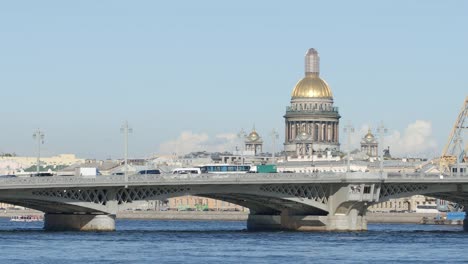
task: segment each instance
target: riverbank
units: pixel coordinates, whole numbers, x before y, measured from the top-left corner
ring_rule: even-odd
[[[117,214],[117,219],[137,219],[160,220],[204,220],[208,221],[212,220],[223,221],[246,221],[248,217],[248,212],[242,212],[200,211],[124,211]],[[407,213],[367,213],[367,219],[369,223],[421,223],[424,217],[427,219],[434,219],[437,214]],[[13,216],[28,215],[43,215],[43,212],[32,210],[5,210],[0,212],[0,217],[9,218]]]

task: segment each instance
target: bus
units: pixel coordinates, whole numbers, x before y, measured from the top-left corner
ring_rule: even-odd
[[[200,166],[200,168],[202,173],[216,173],[223,174],[230,173],[234,174],[239,173],[246,173],[250,172],[251,165],[245,165],[225,164],[211,164],[209,165]]]
[[[202,172],[203,171],[199,168],[177,168],[173,170],[172,169],[172,174],[201,174]]]

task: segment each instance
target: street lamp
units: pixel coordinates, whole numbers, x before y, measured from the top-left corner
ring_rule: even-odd
[[[275,129],[273,129],[270,135],[271,135],[272,139],[272,160],[273,164],[276,164],[275,157],[275,148],[276,140],[277,138],[278,140],[279,136]]]
[[[124,157],[125,161],[124,162],[125,166],[124,171],[125,181],[126,185],[128,181],[128,169],[127,165],[128,161],[128,134],[133,132],[133,129],[129,127],[128,121],[125,121],[122,126],[120,131],[124,134]]]
[[[388,131],[388,129],[384,126],[383,121],[379,127],[378,126],[377,132],[379,133],[381,149],[380,156],[380,174],[383,175],[383,154],[384,136]]]
[[[237,135],[239,138],[241,142],[242,147],[241,154],[241,160],[243,166],[244,164],[244,159],[245,145],[244,140],[246,136],[246,134],[244,130],[242,128],[239,133]]]
[[[347,135],[347,172],[350,172],[350,160],[351,142],[351,133],[354,133],[354,128],[350,122],[348,122],[348,124],[344,127],[344,131]]]
[[[37,166],[36,171],[37,175],[35,176],[39,176],[40,170],[40,150],[41,144],[45,144],[44,143],[45,134],[38,128],[33,134],[33,139],[36,140],[37,140]]]

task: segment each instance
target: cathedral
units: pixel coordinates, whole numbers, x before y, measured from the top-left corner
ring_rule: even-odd
[[[374,135],[372,134],[370,129],[369,129],[367,134],[362,138],[361,143],[361,151],[370,157],[377,157],[378,155],[378,143]]]
[[[244,148],[245,152],[246,152],[252,155],[256,156],[262,153],[263,144],[263,140],[262,139],[256,131],[254,126],[252,131],[245,138],[244,144],[245,144]]]
[[[300,157],[307,156],[311,156],[317,152],[334,151],[339,151],[339,122],[340,116],[338,112],[338,108],[333,106],[333,95],[329,86],[319,75],[320,58],[318,52],[312,48],[307,51],[305,58],[305,77],[298,82],[292,92],[290,104],[287,108],[284,116],[285,120],[285,135],[284,148],[287,155]]]

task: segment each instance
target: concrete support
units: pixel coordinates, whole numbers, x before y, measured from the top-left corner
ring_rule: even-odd
[[[80,214],[44,214],[44,229],[50,231],[115,231],[115,215],[102,215]]]
[[[319,216],[307,215],[289,215],[285,213],[278,215],[249,215],[247,222],[247,228],[252,231],[271,230],[285,230],[308,231],[363,231],[367,230],[367,221],[365,216],[359,216],[356,212],[352,212],[348,215]]]
[[[468,232],[468,210],[465,209],[465,217],[463,223],[463,230],[466,232]],[[465,206],[464,204],[464,208],[467,208],[466,204]]]
[[[338,215],[328,216],[328,227],[327,225],[328,230],[343,231],[363,231],[367,230],[367,220],[365,216],[360,216],[356,214],[350,214],[348,215]]]
[[[247,229],[250,231],[257,231],[276,230],[281,230],[283,229],[281,225],[281,217],[278,215],[254,215],[250,214],[248,217],[247,222]]]

